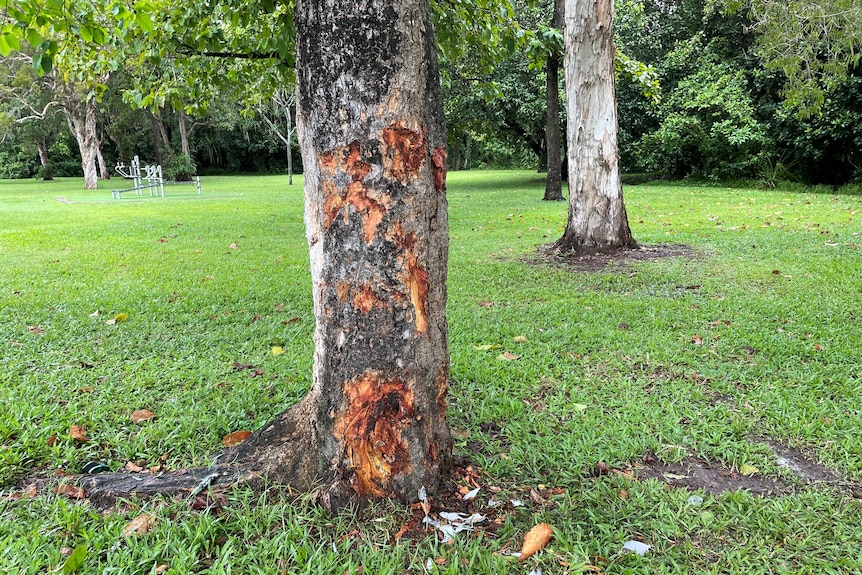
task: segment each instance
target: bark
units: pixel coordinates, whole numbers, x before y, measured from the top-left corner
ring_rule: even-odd
[[[561,135],[559,113],[559,78],[560,56],[555,52],[548,55],[546,70],[546,117],[547,171],[546,186],[543,201],[563,201],[562,187]],[[554,0],[554,11],[551,23],[552,27],[559,28],[563,27],[564,0]]]
[[[99,178],[102,180],[110,180],[110,172],[104,159],[102,151],[103,139],[97,138],[95,151],[96,153],[98,167],[99,173]]]
[[[41,166],[42,166],[42,176],[44,180],[53,180],[53,175],[49,160],[46,143],[43,138],[40,138],[37,143],[38,152]]]
[[[178,120],[178,125],[181,143],[181,153],[190,159],[190,154],[189,133],[187,128],[186,119],[186,115],[181,104],[177,110]]]
[[[154,114],[150,114],[155,158],[156,165],[163,165],[163,158],[161,140],[160,138],[161,132],[159,125],[160,121]]]
[[[462,139],[460,136],[453,139],[452,162],[452,171],[461,171],[462,167],[461,160],[461,143]]]
[[[569,210],[567,226],[563,236],[555,245],[562,251],[589,251],[637,247],[629,228],[622,191],[617,140],[617,106],[614,83],[613,0],[565,0],[565,68],[567,103]]]
[[[445,189],[446,137],[428,0],[367,0],[360,5],[329,0],[300,0],[296,5],[298,107],[297,122],[305,169],[306,223],[311,260],[316,327],[312,390],[305,398],[253,434],[251,438],[221,458],[222,465],[208,475],[197,472],[172,477],[172,488],[184,493],[201,477],[215,483],[270,481],[304,490],[317,489],[327,507],[339,507],[347,498],[392,497],[415,502],[420,488],[435,492],[451,454],[451,442],[444,416],[449,365],[445,310],[448,239]],[[85,484],[92,498],[102,485],[116,494],[127,489],[107,480]]]
[[[79,147],[84,178],[85,189],[92,190],[98,188],[98,179],[96,166],[98,147],[98,139],[96,129],[96,105],[94,100],[90,99],[82,102],[72,94],[73,89],[69,89],[66,100],[63,105],[63,109],[71,130]]]

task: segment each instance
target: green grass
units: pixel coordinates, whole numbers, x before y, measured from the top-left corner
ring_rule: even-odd
[[[63,564],[61,549],[87,545],[86,573],[152,573],[161,564],[171,573],[357,573],[424,573],[427,558],[446,558],[434,573],[579,573],[592,564],[610,573],[862,573],[862,508],[844,489],[804,485],[776,463],[763,437],[801,449],[850,481],[862,482],[862,310],[862,198],[851,195],[672,185],[628,186],[625,197],[633,233],[641,244],[682,243],[694,249],[694,257],[660,259],[585,275],[563,266],[527,264],[537,247],[562,235],[566,205],[540,202],[544,182],[528,172],[469,172],[449,175],[450,229],[449,319],[452,371],[450,422],[457,431],[456,453],[472,455],[485,483],[528,504],[508,511],[496,530],[461,535],[453,545],[391,540],[411,512],[390,501],[358,513],[329,517],[307,501],[236,490],[219,514],[191,510],[185,502],[157,501],[107,514],[57,496],[0,500],[0,573],[44,573]],[[79,180],[0,182],[0,490],[12,494],[26,476],[78,471],[90,459],[118,468],[129,462],[173,468],[209,464],[227,432],[256,428],[306,392],[310,384],[313,321],[300,180],[290,188],[283,177],[204,177],[202,197],[189,188],[168,188],[166,198],[110,198],[109,189],[84,193]],[[687,502],[692,492],[616,474],[593,476],[597,461],[624,471],[648,454],[670,463],[694,455],[736,472],[746,463],[798,487],[795,493],[761,499],[743,492],[704,496],[700,507]],[[557,529],[550,547],[525,564],[497,552],[506,544],[517,550],[524,532],[541,520]],[[121,529],[142,510],[159,518],[146,536],[123,538]],[[621,553],[622,543],[637,536],[654,547],[644,557]],[[559,488],[550,507],[529,502],[529,488]],[[85,425],[90,442],[76,443],[69,435],[70,425]],[[128,414],[144,407],[156,418],[135,426]],[[233,361],[262,368],[262,377],[231,369]],[[129,319],[110,326],[105,322],[121,312]],[[497,359],[504,350],[520,357],[515,362]],[[284,343],[284,355],[271,354],[272,343]]]

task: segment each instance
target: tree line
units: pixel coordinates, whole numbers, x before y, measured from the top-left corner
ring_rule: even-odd
[[[809,184],[841,185],[861,178],[862,142],[855,127],[862,123],[862,69],[859,65],[860,9],[840,0],[817,3],[821,12],[800,21],[785,3],[761,2],[734,9],[697,0],[627,0],[616,5],[617,89],[619,103],[621,168],[625,172],[665,178],[691,177],[708,180],[754,179],[769,187],[784,179]],[[159,14],[142,6],[140,13],[165,30],[144,42],[128,31],[118,39],[106,34],[97,50],[80,47],[60,53],[50,73],[38,76],[38,51],[33,47],[3,55],[0,70],[0,178],[86,175],[87,181],[109,177],[116,161],[129,162],[134,155],[164,165],[169,176],[181,178],[195,172],[290,173],[303,170],[292,117],[291,62],[292,32],[273,34],[272,47],[237,39],[247,22],[237,21],[232,31],[192,22],[196,15]],[[504,167],[535,168],[549,174],[545,199],[561,199],[559,180],[565,178],[563,85],[559,71],[562,54],[562,0],[490,2],[443,1],[433,4],[450,153],[449,168]],[[273,6],[263,30],[284,21],[289,8]],[[111,22],[109,16],[91,13],[93,31]],[[80,23],[76,31],[84,40],[96,34]],[[187,30],[181,41],[167,31],[182,27]],[[495,8],[495,14],[470,14],[478,8]]]

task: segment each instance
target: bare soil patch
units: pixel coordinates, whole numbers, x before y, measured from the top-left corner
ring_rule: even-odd
[[[772,496],[798,491],[806,486],[817,485],[829,486],[846,491],[855,498],[862,498],[862,487],[816,461],[812,454],[808,454],[765,437],[753,437],[752,441],[768,445],[773,452],[776,464],[780,467],[791,470],[797,481],[788,481],[781,478],[770,478],[760,474],[744,475],[727,468],[720,464],[693,457],[689,457],[677,463],[666,464],[649,455],[644,457],[641,464],[634,469],[636,477],[643,480],[654,478],[671,486],[686,488],[693,490],[702,489],[708,493],[717,495],[728,491],[745,490],[758,496]]]
[[[567,267],[579,272],[594,273],[603,271],[609,267],[625,267],[633,263],[663,258],[678,257],[693,258],[697,253],[693,248],[680,244],[642,245],[636,248],[622,248],[605,251],[563,252],[556,250],[553,244],[546,244],[538,248],[535,256],[526,260],[529,264],[548,264],[563,267]]]

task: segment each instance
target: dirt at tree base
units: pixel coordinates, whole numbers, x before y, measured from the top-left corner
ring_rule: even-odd
[[[525,263],[536,265],[541,264],[548,264],[571,269],[577,272],[595,273],[604,271],[608,268],[623,268],[633,263],[663,258],[680,257],[690,258],[697,256],[696,250],[688,246],[681,244],[640,245],[636,248],[615,248],[607,250],[592,250],[588,249],[577,252],[560,252],[553,243],[539,246],[534,257],[525,258]]]

